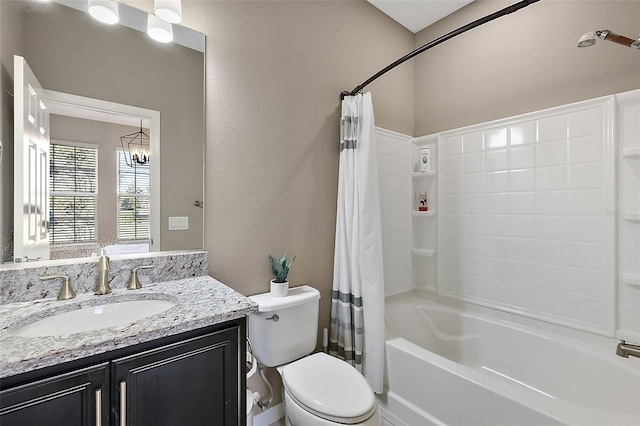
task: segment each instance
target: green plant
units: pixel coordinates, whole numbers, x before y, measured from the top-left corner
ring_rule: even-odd
[[[286,282],[288,273],[291,265],[295,259],[295,255],[287,265],[287,256],[286,251],[278,261],[269,254],[269,262],[271,267],[272,274],[274,278],[273,281],[276,283],[282,283]]]

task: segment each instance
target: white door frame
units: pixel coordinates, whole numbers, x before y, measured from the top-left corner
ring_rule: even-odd
[[[44,89],[48,101],[47,105],[51,114],[55,114],[67,116],[136,126],[140,125],[140,118],[144,124],[148,123],[150,145],[153,161],[150,162],[150,195],[151,199],[150,212],[150,251],[160,251],[160,225],[161,221],[160,214],[160,115],[159,111],[91,98],[60,92]]]

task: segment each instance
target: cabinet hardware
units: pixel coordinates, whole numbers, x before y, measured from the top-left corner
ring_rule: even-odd
[[[102,394],[101,389],[96,389],[95,394],[95,422],[96,426],[102,426],[102,416],[101,412]]]
[[[124,380],[120,382],[120,426],[126,426],[126,398],[126,380],[125,382]]]
[[[274,322],[278,322],[279,320],[279,316],[276,314],[275,313],[272,317],[268,318],[265,319],[268,320],[273,320]]]

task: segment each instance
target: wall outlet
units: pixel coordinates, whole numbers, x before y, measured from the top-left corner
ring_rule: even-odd
[[[189,228],[189,222],[188,217],[169,217],[169,225],[168,229],[171,230],[188,230]]]

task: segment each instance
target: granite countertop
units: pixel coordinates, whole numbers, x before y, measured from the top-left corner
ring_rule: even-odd
[[[40,368],[51,366],[134,345],[243,317],[257,311],[257,304],[211,277],[202,276],[146,285],[140,290],[113,289],[109,295],[97,296],[92,293],[84,293],[71,300],[61,301],[51,298],[0,305],[0,379]],[[62,336],[38,337],[23,337],[12,334],[16,329],[49,315],[86,307],[118,302],[145,299],[173,301],[176,305],[163,312],[123,325]]]

